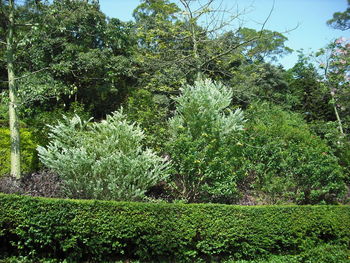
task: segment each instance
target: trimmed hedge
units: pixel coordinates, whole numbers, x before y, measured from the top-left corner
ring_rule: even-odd
[[[259,206],[251,207],[205,204],[181,204],[118,202],[108,201],[52,199],[0,194],[0,255],[23,255],[37,257],[50,257],[75,261],[90,260],[97,263],[103,260],[132,259],[174,262],[191,262],[195,260],[212,261],[218,262],[222,259],[257,259],[273,255],[298,254],[315,247],[327,244],[344,247],[350,245],[350,206]]]

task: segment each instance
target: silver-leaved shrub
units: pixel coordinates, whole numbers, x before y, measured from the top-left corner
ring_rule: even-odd
[[[144,135],[140,127],[127,121],[122,111],[116,111],[101,122],[91,123],[76,116],[71,119],[66,118],[55,126],[50,126],[49,143],[47,147],[38,147],[39,157],[43,164],[57,173],[63,181],[66,196],[77,198],[89,198],[113,200],[139,200],[143,198],[146,191],[152,186],[165,179],[168,165],[164,158],[157,156],[152,150],[143,148],[142,143]]]
[[[181,90],[182,94],[176,100],[177,104],[175,116],[169,121],[169,130],[171,135],[167,145],[167,149],[171,157],[172,163],[172,172],[171,181],[176,197],[191,202],[201,202],[206,201],[223,202],[227,202],[238,197],[237,178],[235,166],[237,162],[235,152],[242,150],[237,143],[237,136],[243,128],[244,119],[243,112],[239,109],[233,111],[229,108],[233,95],[232,90],[219,83],[214,82],[207,80],[198,81],[192,86],[186,86]]]

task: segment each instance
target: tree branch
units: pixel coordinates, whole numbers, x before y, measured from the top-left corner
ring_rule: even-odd
[[[263,31],[265,27],[267,22],[270,18],[274,9],[275,5],[275,0],[273,2],[273,4],[268,15],[263,23],[261,28],[259,32],[259,36],[254,37],[248,40],[236,45],[231,48],[230,48],[224,52],[221,53],[216,55],[210,59],[204,62],[200,67],[201,68],[213,61],[232,52],[234,50],[240,47],[258,39],[262,37]]]
[[[239,44],[238,44],[227,50],[226,51],[216,55],[203,63],[202,62],[201,68],[207,64],[208,64],[213,61],[221,57],[230,53],[234,50],[253,41],[260,38],[260,35],[259,35]]]

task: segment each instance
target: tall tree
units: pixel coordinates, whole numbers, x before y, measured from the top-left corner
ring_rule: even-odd
[[[311,122],[317,120],[322,121],[328,121],[335,120],[332,106],[329,102],[331,98],[328,88],[320,81],[321,77],[320,72],[316,67],[309,56],[299,53],[299,57],[297,62],[292,68],[288,70],[288,76],[287,80],[291,91],[295,99],[292,105],[292,109],[301,113],[307,121]]]
[[[187,33],[183,28],[182,23],[178,16],[180,10],[177,5],[166,0],[145,0],[134,10],[133,15],[135,19],[136,36],[138,43],[138,50],[136,58],[140,68],[138,76],[140,85],[150,90],[164,91],[168,92],[174,90],[172,88],[181,86],[181,83],[186,77],[184,73],[186,68],[184,57],[188,48],[186,45]]]
[[[38,28],[38,24],[33,22],[35,21],[38,15],[38,6],[41,5],[41,1],[35,0],[28,0],[16,3],[16,0],[1,0],[0,3],[1,25],[1,38],[5,38],[7,40],[2,44],[6,45],[5,57],[5,62],[7,70],[8,96],[8,109],[11,147],[11,165],[10,174],[19,179],[21,175],[20,127],[19,126],[19,111],[21,104],[19,93],[19,79],[27,77],[25,76],[20,76],[17,57],[19,48],[26,40],[26,34],[29,28]]]
[[[264,33],[265,26],[275,6],[273,5],[270,12],[261,26],[260,30],[253,35],[247,35],[243,38],[238,36],[242,33],[242,26],[241,19],[247,11],[243,9],[232,12],[232,9],[222,7],[222,2],[213,0],[208,0],[203,2],[191,0],[180,0],[183,10],[181,14],[183,18],[185,27],[189,33],[189,35],[191,46],[191,52],[193,59],[193,63],[192,67],[194,70],[197,78],[204,74],[211,72],[211,64],[216,63],[235,52],[235,51],[252,43],[261,41]],[[229,31],[235,36],[237,41],[226,42],[222,36]],[[211,44],[212,48],[209,53],[206,47]],[[225,49],[223,47],[225,42]],[[234,30],[231,28],[237,28]]]
[[[32,118],[35,114],[45,110],[50,111],[55,107],[68,109],[75,102],[81,104],[97,118],[101,118],[117,108],[123,100],[129,84],[133,82],[133,69],[132,58],[134,42],[132,38],[132,23],[124,23],[117,19],[109,19],[101,12],[97,2],[81,0],[77,1],[59,0],[43,3],[40,10],[39,27],[32,27],[27,29],[24,40],[21,44],[21,48],[17,50],[18,71],[21,87],[18,94],[23,99],[22,104],[27,110],[30,106],[31,110],[24,112],[25,118]],[[32,75],[31,72],[38,72]]]
[[[227,30],[233,27],[238,28],[230,32],[236,36],[241,25],[239,24],[240,18],[244,13],[244,11],[232,13],[227,9],[222,10],[220,6],[216,5],[217,1],[211,0],[205,1],[181,0],[179,7],[167,0],[144,0],[140,6],[134,11],[140,47],[147,55],[142,57],[142,61],[151,58],[153,67],[147,67],[147,72],[145,75],[149,76],[149,69],[155,67],[160,70],[159,78],[163,78],[163,72],[167,76],[166,80],[173,79],[180,79],[173,76],[180,76],[180,78],[190,82],[202,75],[210,75],[213,71],[213,65],[230,56],[241,47],[246,45],[261,38],[268,16],[262,26],[260,31],[249,38],[236,38],[237,41],[228,42],[223,36]],[[172,74],[173,78],[167,77]]]
[[[321,69],[323,69],[324,77],[324,82],[328,89],[331,96],[331,103],[338,123],[338,127],[341,134],[345,135],[346,132],[344,128],[344,120],[342,116],[346,116],[350,109],[349,103],[347,99],[350,93],[349,87],[350,81],[350,55],[349,51],[350,47],[350,42],[343,38],[339,38],[332,43],[328,45],[325,49],[321,49],[316,55],[318,56],[320,64]]]
[[[11,142],[11,175],[17,178],[19,178],[21,174],[20,163],[20,141],[19,124],[18,111],[17,113],[18,104],[16,78],[14,66],[14,59],[15,45],[14,41],[15,25],[15,5],[14,0],[8,0],[8,4],[1,2],[2,15],[7,17],[6,26],[7,24],[6,41],[6,62],[8,79],[9,99],[9,122]],[[4,11],[7,9],[7,12]]]

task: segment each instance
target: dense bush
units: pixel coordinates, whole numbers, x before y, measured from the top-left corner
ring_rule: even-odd
[[[334,251],[328,255],[322,255],[323,251],[331,250],[334,246],[343,247],[349,246],[350,238],[350,206],[265,206],[249,207],[203,204],[165,204],[135,203],[103,201],[49,199],[0,194],[0,255],[23,255],[31,257],[49,257],[80,261],[89,260],[97,262],[127,258],[140,260],[144,262],[148,260],[171,262],[188,262],[204,260],[217,262],[221,260],[254,260],[275,255],[304,255],[304,260],[317,251],[319,259],[338,255]],[[322,246],[315,252],[307,252],[311,249]],[[338,259],[344,254],[339,253]]]
[[[37,146],[36,140],[32,133],[29,129],[21,128],[20,134],[21,138],[21,169],[23,173],[27,173],[36,170],[38,167],[38,160],[36,148]],[[10,173],[10,148],[11,150],[10,143],[10,133],[9,129],[4,127],[0,127],[0,176]]]
[[[194,86],[187,86],[182,89],[182,95],[176,98],[177,106],[175,116],[170,120],[169,124],[170,138],[167,147],[168,153],[170,154],[173,165],[172,179],[173,187],[178,198],[191,202],[216,201],[226,202],[228,200],[234,199],[237,195],[237,178],[234,172],[235,156],[235,151],[237,147],[232,141],[242,129],[243,117],[242,111],[239,109],[233,112],[228,109],[232,99],[232,92],[220,83],[215,83],[209,80],[195,82]]]
[[[252,195],[266,203],[289,202],[307,204],[313,204],[323,202],[335,202],[345,193],[345,175],[331,149],[322,139],[312,132],[300,115],[283,110],[279,107],[268,104],[253,104],[246,112],[248,121],[240,142],[242,146],[242,164],[237,171],[246,180],[242,185],[249,185]]]
[[[164,145],[168,138],[166,126],[168,115],[170,110],[169,106],[170,100],[164,95],[157,94],[153,94],[147,90],[140,89],[134,91],[130,94],[126,103],[126,113],[129,119],[136,122],[144,129],[146,137],[145,141],[146,145],[150,147],[158,152],[164,152]]]
[[[333,122],[315,121],[310,123],[311,129],[322,138],[330,147],[339,160],[339,164],[344,168],[347,178],[348,185],[350,182],[350,139],[349,135],[342,135],[338,129],[338,122]]]
[[[135,200],[143,198],[145,191],[166,177],[166,164],[164,159],[158,156],[149,149],[143,149],[142,142],[144,135],[142,131],[138,126],[128,123],[124,114],[120,111],[106,117],[107,119],[99,123],[91,123],[82,120],[77,116],[71,119],[66,118],[56,126],[51,126],[51,131],[49,135],[50,141],[47,148],[38,147],[40,160],[49,168],[58,173],[62,181],[62,186],[67,196],[78,198],[88,198],[122,200]]]
[[[314,133],[300,115],[285,110],[278,106],[266,103],[255,103],[248,108],[245,122],[241,111],[237,110],[233,113],[228,108],[232,99],[232,92],[222,85],[206,80],[187,87],[182,90],[182,95],[176,99],[177,109],[174,118],[170,120],[170,137],[167,147],[173,166],[171,182],[176,197],[191,202],[216,202],[250,204],[256,204],[297,203],[302,204],[333,203],[339,201],[344,196],[346,175],[337,158],[328,144]]]

